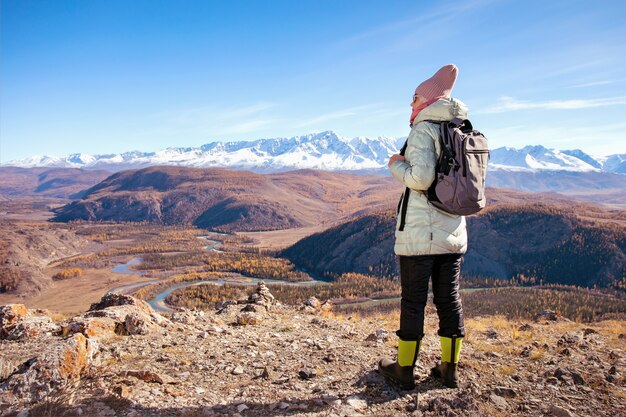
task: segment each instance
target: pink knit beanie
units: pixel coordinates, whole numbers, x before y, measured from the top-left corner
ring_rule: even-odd
[[[458,68],[453,64],[448,64],[441,68],[430,78],[421,83],[415,90],[415,94],[422,96],[428,101],[438,98],[445,97],[449,97],[456,80],[458,72]]]

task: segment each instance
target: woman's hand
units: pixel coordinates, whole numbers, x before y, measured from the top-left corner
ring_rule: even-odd
[[[389,161],[388,163],[388,167],[391,167],[392,164],[397,161],[404,161],[405,159],[405,157],[401,155],[397,154],[395,154],[391,156]]]

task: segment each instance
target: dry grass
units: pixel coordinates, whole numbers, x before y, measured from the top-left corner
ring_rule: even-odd
[[[516,367],[509,365],[503,365],[496,369],[499,374],[509,376],[514,375],[518,372]]]

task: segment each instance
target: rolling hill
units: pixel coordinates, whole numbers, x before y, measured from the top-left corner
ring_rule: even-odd
[[[272,230],[314,225],[331,222],[354,215],[389,206],[389,201],[397,200],[401,192],[401,185],[391,178],[307,170],[262,175],[246,171],[237,171],[215,168],[204,169],[181,167],[151,167],[146,169],[122,171],[114,174],[84,192],[83,198],[57,209],[54,220],[61,222],[79,220],[102,221],[144,221],[157,224],[192,224],[203,228],[227,231],[247,231]]]
[[[99,170],[86,170],[74,168],[32,168],[0,167],[0,176],[2,180],[0,184],[0,194],[7,198],[29,196],[67,198],[80,198],[82,191],[98,183],[111,174],[109,171]]]
[[[621,225],[610,220],[611,214],[596,208],[586,211],[574,202],[569,206],[553,201],[549,204],[540,202],[530,202],[532,195],[524,202],[510,203],[510,199],[505,198],[480,215],[468,217],[469,250],[466,255],[463,270],[465,275],[507,279],[520,275],[536,277],[546,283],[556,283],[586,286],[610,286],[614,280],[622,279],[626,274],[626,233],[623,226],[623,212]],[[398,275],[398,265],[393,250],[395,224],[395,214],[392,209],[382,212],[365,215],[354,221],[341,224],[303,239],[292,246],[280,252],[278,256],[286,257],[299,267],[315,274],[354,272],[391,276]]]

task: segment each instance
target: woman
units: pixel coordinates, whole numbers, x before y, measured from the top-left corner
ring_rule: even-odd
[[[396,227],[394,252],[399,256],[402,293],[401,304],[400,329],[396,332],[399,338],[397,360],[381,359],[378,370],[389,380],[398,384],[404,389],[413,389],[415,385],[413,371],[424,333],[424,312],[427,299],[429,281],[432,277],[432,289],[439,320],[439,332],[442,353],[441,362],[431,372],[436,377],[441,377],[447,387],[458,387],[457,369],[464,332],[462,307],[459,292],[460,266],[467,247],[466,218],[444,212],[434,207],[428,200],[426,193],[435,176],[435,166],[441,152],[439,137],[440,125],[434,122],[449,121],[457,117],[467,119],[467,107],[460,101],[449,97],[458,72],[456,65],[445,65],[435,75],[418,86],[413,97],[410,124],[411,128],[404,156],[396,154],[391,157],[388,164],[393,176],[411,189],[408,200],[404,228],[399,231],[399,218]]]

